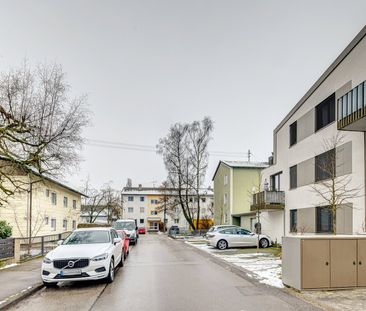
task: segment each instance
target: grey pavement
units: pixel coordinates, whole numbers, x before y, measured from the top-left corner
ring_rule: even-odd
[[[140,238],[139,243],[130,253],[124,267],[117,271],[114,283],[107,285],[98,282],[70,283],[55,289],[44,289],[11,308],[15,310],[104,310],[127,310],[131,311],[144,310],[154,311],[207,310],[243,311],[256,310],[318,310],[313,306],[281,289],[277,289],[255,282],[231,272],[228,268],[213,261],[210,256],[206,255],[179,241],[172,240],[162,235],[147,235]]]
[[[13,267],[0,270],[0,284],[1,288],[0,293],[0,309],[4,305],[11,299],[23,292],[28,290],[32,287],[38,285],[42,283],[41,276],[40,277],[41,263],[42,259],[34,259]]]

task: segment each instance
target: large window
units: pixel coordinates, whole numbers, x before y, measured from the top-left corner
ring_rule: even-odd
[[[68,205],[68,198],[66,197],[63,198],[63,203],[64,207],[67,207]]]
[[[282,173],[283,172],[280,172],[270,176],[270,191],[280,191],[281,187],[280,177]]]
[[[133,213],[134,209],[133,207],[128,207],[128,213]]]
[[[331,233],[333,230],[333,217],[331,209],[328,207],[317,207],[316,212],[316,229],[318,233]]]
[[[144,207],[140,207],[140,213],[144,213],[145,212],[145,208]]]
[[[290,143],[289,141],[290,146],[291,146],[297,143],[297,121],[296,121],[290,125],[289,129]]]
[[[52,193],[51,196],[51,201],[53,205],[57,205],[57,194],[56,193]]]
[[[134,197],[132,196],[128,196],[128,201],[130,202],[134,201]]]
[[[290,210],[290,232],[297,232],[297,211],[295,208],[294,210]]]
[[[298,188],[297,187],[297,167],[296,165],[291,167],[290,168],[289,172],[290,174],[290,189]]]
[[[145,197],[141,196],[140,198],[140,202],[144,202],[145,201]]]
[[[336,158],[335,149],[332,149],[315,157],[315,180],[316,182],[328,179],[333,178],[335,177],[336,169]]]
[[[316,107],[316,131],[335,121],[335,93],[331,95],[326,99],[318,105]]]

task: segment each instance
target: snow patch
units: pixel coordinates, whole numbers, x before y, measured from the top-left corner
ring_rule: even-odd
[[[1,270],[13,267],[19,265],[15,263],[14,263],[12,264],[5,265],[5,266],[0,268],[0,270]]]
[[[186,242],[186,243],[203,251],[207,252],[216,257],[224,260],[235,265],[243,268],[251,273],[246,274],[251,278],[255,278],[261,283],[269,285],[275,287],[280,288],[284,288],[281,277],[282,270],[281,267],[281,259],[269,253],[255,253],[237,254],[237,249],[228,249],[223,251],[219,251],[213,247],[206,244],[199,244]]]

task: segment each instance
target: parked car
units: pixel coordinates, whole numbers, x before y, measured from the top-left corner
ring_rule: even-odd
[[[118,220],[113,223],[113,228],[117,230],[122,230],[126,233],[130,240],[130,244],[133,245],[137,244],[138,236],[138,232],[135,220],[131,219],[125,219],[123,220]]]
[[[170,235],[174,235],[179,234],[180,231],[178,226],[176,225],[172,225],[169,229],[168,234]]]
[[[123,266],[122,245],[122,240],[118,235],[117,231],[112,228],[86,228],[82,229],[77,229],[70,234],[64,241],[59,241],[59,246],[47,254],[43,260],[41,274],[44,285],[48,287],[57,285],[58,281],[79,281],[104,279],[109,282],[113,282],[115,275],[115,268],[118,266]]]
[[[138,228],[138,234],[146,234],[146,228],[142,226]]]
[[[236,228],[240,228],[239,226],[233,225],[217,225],[210,227],[206,234],[207,237],[207,234],[211,232],[215,232],[222,229],[228,228],[232,228],[232,227]]]
[[[242,247],[257,246],[258,242],[258,235],[247,230],[239,227],[227,227],[227,228],[216,230],[218,231],[212,231],[207,233],[208,244],[221,250],[223,250],[232,247]],[[261,248],[265,248],[269,247],[272,243],[271,238],[266,235],[259,235],[259,245]]]
[[[125,230],[116,230],[122,240],[122,244],[123,254],[124,259],[126,259],[129,254],[129,247],[130,239],[124,231]]]

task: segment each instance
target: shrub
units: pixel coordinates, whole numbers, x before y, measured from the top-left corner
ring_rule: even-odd
[[[12,228],[6,221],[0,220],[0,239],[4,239],[10,237],[12,234]]]

